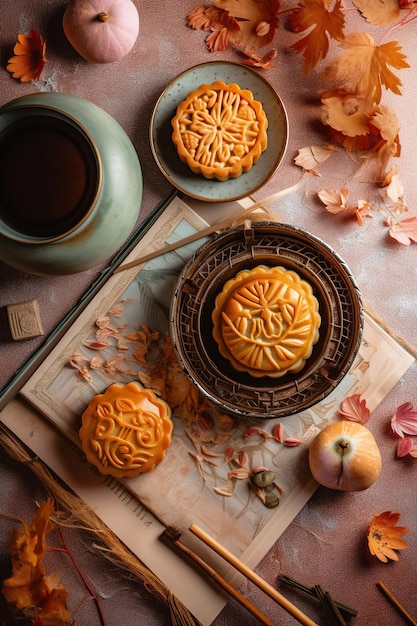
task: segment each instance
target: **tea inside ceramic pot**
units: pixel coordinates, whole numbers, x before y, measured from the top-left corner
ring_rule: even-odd
[[[98,185],[97,158],[88,138],[72,124],[60,119],[33,115],[10,125],[0,134],[0,157],[2,165],[0,172],[0,212],[2,220],[15,230],[25,235],[44,238],[60,236],[75,227],[89,211],[94,200]]]

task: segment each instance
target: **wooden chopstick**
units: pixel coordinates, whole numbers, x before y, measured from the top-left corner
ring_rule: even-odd
[[[412,626],[417,626],[417,621],[413,619],[413,618],[392,593],[388,589],[382,581],[378,581],[377,586],[380,590],[390,602],[400,615],[404,618],[406,622]]]
[[[306,615],[286,598],[264,580],[244,563],[230,552],[196,524],[192,524],[189,528],[191,532],[239,571],[273,599],[282,607],[302,624],[306,626],[318,626],[315,622]]]
[[[168,526],[164,531],[163,536],[173,541],[176,546],[196,563],[231,596],[252,613],[260,622],[266,626],[274,626],[273,622],[268,619],[259,609],[237,590],[212,567],[198,555],[181,541],[179,533],[174,529]]]

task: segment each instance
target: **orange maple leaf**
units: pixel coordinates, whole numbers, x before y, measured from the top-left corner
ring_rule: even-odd
[[[213,6],[198,6],[187,14],[187,25],[194,29],[201,29],[210,33],[206,40],[206,45],[211,52],[227,50],[233,43],[234,37],[240,30],[240,26],[236,19],[228,14],[228,12]]]
[[[396,69],[401,69],[409,67],[405,56],[400,52],[401,48],[400,43],[393,41],[376,46],[371,35],[364,32],[350,33],[339,45],[346,51],[333,60],[322,73],[323,78],[337,85],[339,90],[342,90],[349,94],[360,96],[369,102],[370,106],[379,103],[382,95],[382,86],[396,94],[401,95],[400,87],[402,84],[398,77],[391,71],[390,66]]]
[[[313,70],[319,62],[325,58],[329,50],[329,39],[334,39],[340,41],[344,40],[344,30],[345,20],[344,15],[340,8],[341,4],[341,0],[337,0],[332,10],[330,10],[331,0],[303,0],[297,8],[290,14],[289,21],[290,28],[296,33],[300,33],[310,29],[307,35],[295,43],[292,47],[295,51],[303,55],[303,71],[305,75]]]

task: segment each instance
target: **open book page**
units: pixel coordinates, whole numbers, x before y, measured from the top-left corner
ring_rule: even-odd
[[[201,554],[201,545],[186,532],[191,523],[196,523],[252,567],[256,565],[309,499],[316,487],[308,468],[308,443],[327,422],[337,419],[337,412],[344,397],[357,393],[366,399],[368,407],[373,410],[413,362],[413,358],[367,315],[362,345],[349,373],[330,395],[316,406],[291,417],[261,421],[231,417],[213,406],[193,417],[176,410],[173,441],[165,459],[148,474],[121,481],[98,476],[83,459],[78,434],[82,414],[93,395],[103,392],[113,381],[123,383],[141,378],[145,366],[134,357],[139,345],[130,339],[146,329],[159,336],[149,352],[154,360],[166,353],[169,336],[168,320],[171,295],[178,275],[187,260],[201,244],[201,240],[195,244],[155,258],[144,265],[113,275],[23,388],[22,395],[42,414],[65,435],[67,447],[80,463],[89,467],[88,475],[100,488],[86,489],[81,482],[74,488],[103,518],[123,541],[131,541],[126,528],[137,519],[131,508],[143,505],[155,515],[152,522],[160,534],[161,526],[157,520],[180,529],[186,542]],[[203,228],[206,224],[184,202],[176,198],[141,240],[126,261],[133,259]],[[178,596],[203,623],[211,623],[224,597],[211,609],[199,605],[192,587],[179,589],[181,583],[167,576],[160,562],[160,550],[146,552],[135,544],[134,551]],[[265,467],[275,472],[275,495],[280,504],[274,508],[266,507],[247,478],[254,467]],[[113,498],[116,492],[129,502],[122,516],[108,521],[106,498]],[[101,345],[97,345],[97,322],[105,317],[115,332]],[[274,437],[274,429],[281,421],[286,437],[301,439],[301,445],[289,448]],[[224,563],[210,555],[217,569],[236,585],[240,579]],[[68,484],[73,488],[72,464],[64,457],[59,462]],[[173,367],[174,383],[180,389],[190,383],[184,374]],[[6,409],[4,420],[13,424]],[[48,451],[48,464],[56,463]]]

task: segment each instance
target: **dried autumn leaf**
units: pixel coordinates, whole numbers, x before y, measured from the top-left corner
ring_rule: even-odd
[[[264,69],[269,69],[273,67],[273,61],[277,55],[277,50],[271,50],[262,56],[257,55],[256,53],[248,50],[244,50],[243,53],[248,57],[244,60],[244,64],[253,67],[258,67]]]
[[[369,201],[365,200],[359,200],[355,209],[355,215],[359,226],[363,226],[363,217],[371,217],[371,211],[374,207]]]
[[[376,46],[372,36],[364,32],[358,32],[346,35],[345,39],[338,44],[346,51],[334,59],[322,72],[321,77],[337,85],[338,89],[350,94],[360,95],[372,105],[380,102],[382,91],[382,86],[396,94],[401,95],[400,87],[402,84],[398,77],[389,68],[401,69],[409,67],[405,55],[400,52],[401,48],[399,42],[393,41]]]
[[[394,204],[403,203],[404,201],[404,189],[399,177],[397,168],[394,165],[387,174],[381,184],[381,187],[385,189],[387,195],[391,200]]]
[[[18,79],[22,82],[28,82],[32,80],[37,81],[40,77],[47,61],[46,56],[46,44],[43,40],[42,36],[35,30],[31,28],[29,35],[23,34],[18,34],[18,40],[14,48],[14,56],[9,59],[6,69],[11,73],[14,78]]]
[[[303,55],[303,70],[304,74],[310,73],[316,66],[321,61],[325,58],[329,50],[329,40],[334,39],[340,41],[344,39],[344,25],[345,23],[344,14],[341,10],[341,0],[336,0],[332,9],[329,8],[332,4],[331,0],[302,0],[289,16],[289,26],[295,33],[299,33],[309,30],[308,34],[291,46],[296,52]]]
[[[407,527],[396,526],[400,517],[399,513],[388,511],[374,516],[369,527],[368,536],[368,546],[371,554],[376,557],[381,561],[386,563],[390,559],[398,562],[399,557],[395,550],[405,549],[409,545],[401,537],[409,531]]]
[[[376,105],[373,109],[370,122],[373,127],[377,128],[380,134],[381,138],[385,140],[390,148],[392,156],[396,156],[398,149],[398,136],[400,129],[400,124],[395,112],[385,105]]]
[[[279,0],[248,0],[244,3],[239,0],[214,0],[214,6],[225,11],[231,16],[237,20],[240,30],[234,34],[233,39],[234,45],[253,51],[270,44],[273,39],[278,23]]]
[[[370,110],[367,101],[361,98],[357,98],[348,94],[336,92],[334,95],[327,95],[321,99],[322,103],[321,115],[322,121],[325,124],[349,137],[354,137],[369,135],[369,118]]]
[[[304,147],[298,150],[298,154],[294,159],[295,164],[301,167],[306,171],[313,171],[314,173],[316,167],[328,159],[338,148],[334,145],[330,144],[324,145],[315,145]]]
[[[198,6],[187,14],[187,25],[194,29],[201,29],[211,33],[206,40],[206,45],[210,51],[223,51],[228,49],[233,43],[234,35],[240,31],[240,26],[236,19],[228,14],[227,12],[213,6]]]
[[[398,242],[403,245],[409,245],[413,242],[417,242],[417,217],[413,217],[407,218],[395,224],[389,231],[389,235]]]
[[[58,574],[45,575],[43,560],[46,549],[46,535],[52,528],[50,518],[54,510],[53,500],[49,499],[40,505],[39,509],[31,524],[27,524],[22,520],[23,530],[14,529],[11,534],[8,547],[12,562],[12,576],[3,581],[2,592],[6,600],[20,610],[24,617],[26,609],[30,611],[36,609],[36,624],[69,626],[71,617],[67,605],[67,592],[60,582]]]
[[[357,7],[365,19],[370,23],[377,26],[385,26],[395,21],[400,15],[398,0],[385,0],[382,2],[375,2],[375,0],[352,0],[354,5]]]
[[[246,64],[258,67],[272,67],[272,60],[276,55],[275,51],[259,56],[255,55],[254,51],[269,44],[272,40],[278,24],[277,14],[279,7],[279,0],[249,0],[245,2],[240,2],[236,0],[215,0],[212,6],[198,6],[187,14],[187,25],[194,29],[201,29],[210,33],[206,39],[206,45],[210,51],[224,51],[232,47],[243,48],[248,58]]]
[[[360,394],[354,394],[351,396],[347,397],[342,401],[340,411],[341,416],[345,419],[351,421],[357,422],[363,424],[367,423],[371,415],[370,411],[366,405],[366,400],[361,398]]]
[[[318,196],[325,206],[326,210],[331,213],[336,214],[343,211],[347,208],[346,204],[348,196],[348,188],[334,189],[325,188],[318,192]]]
[[[408,435],[417,435],[417,411],[414,410],[412,403],[406,402],[398,407],[395,414],[391,419],[391,427],[392,431],[401,437]]]

